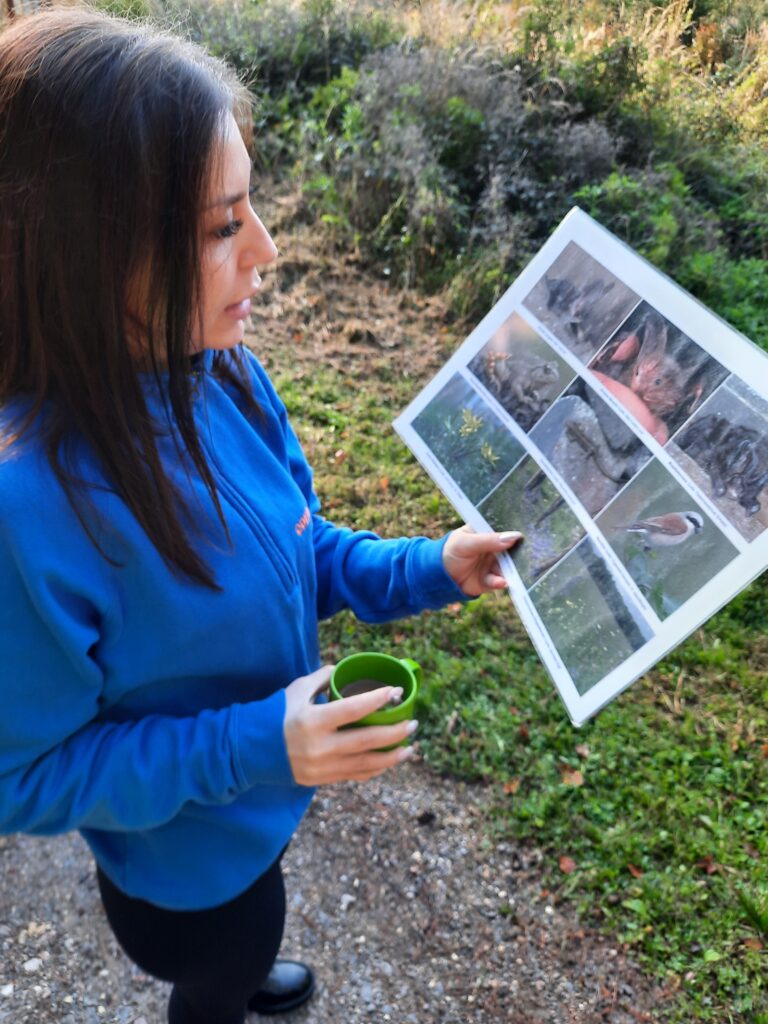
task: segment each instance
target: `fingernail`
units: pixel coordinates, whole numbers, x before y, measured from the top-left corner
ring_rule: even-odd
[[[418,720],[413,720],[409,721],[406,731],[407,735],[411,735],[416,732],[419,726]]]
[[[403,747],[398,753],[398,761],[402,763],[402,762],[413,759],[416,755],[416,750],[412,747]]]
[[[394,703],[399,703],[402,699],[404,691],[402,687],[393,688],[390,692],[389,702]]]
[[[521,533],[512,531],[504,532],[499,535],[499,538],[502,543],[509,543],[518,540],[522,535]]]

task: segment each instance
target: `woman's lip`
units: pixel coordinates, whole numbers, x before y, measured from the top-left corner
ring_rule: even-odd
[[[250,315],[252,307],[252,301],[250,297],[238,303],[233,304],[226,307],[225,311],[227,315],[237,320],[245,319]]]

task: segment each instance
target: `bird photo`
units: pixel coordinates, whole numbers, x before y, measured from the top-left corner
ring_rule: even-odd
[[[747,541],[753,541],[768,528],[768,402],[760,396],[744,381],[732,374],[728,379],[673,439],[667,449],[673,459]]]
[[[621,530],[639,537],[642,541],[643,550],[649,551],[653,548],[663,548],[681,544],[704,528],[704,519],[700,513],[691,510],[682,512],[672,512],[639,520],[629,524],[613,527],[614,530]]]
[[[692,598],[738,555],[737,550],[721,529],[659,460],[652,458],[594,521],[642,595],[657,617],[662,621]]]
[[[582,361],[589,361],[637,305],[639,297],[609,271],[574,242],[569,242],[522,302],[525,307]]]

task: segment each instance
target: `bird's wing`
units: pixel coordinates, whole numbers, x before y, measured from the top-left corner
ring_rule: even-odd
[[[651,534],[671,536],[676,536],[686,533],[689,527],[687,522],[677,512],[655,517],[651,517],[631,524],[625,529],[645,532]]]

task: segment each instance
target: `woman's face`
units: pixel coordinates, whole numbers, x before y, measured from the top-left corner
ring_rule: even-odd
[[[221,155],[203,215],[202,307],[193,339],[193,349],[225,349],[235,346],[243,339],[251,308],[251,300],[262,283],[257,269],[277,257],[276,245],[251,206],[249,193],[251,176],[251,161],[234,119],[230,116],[224,137]]]

